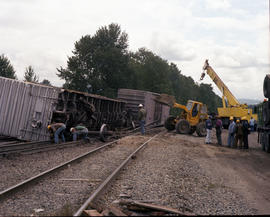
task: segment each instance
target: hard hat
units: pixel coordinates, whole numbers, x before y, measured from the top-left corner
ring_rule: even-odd
[[[143,107],[143,105],[141,104],[139,104],[138,107]]]
[[[241,121],[238,119],[237,118],[236,123],[239,123]]]
[[[70,128],[70,132],[71,132],[75,131],[75,128]]]
[[[232,117],[231,115],[230,120],[233,120],[233,116]]]
[[[243,120],[247,120],[246,116],[244,116],[240,119]]]

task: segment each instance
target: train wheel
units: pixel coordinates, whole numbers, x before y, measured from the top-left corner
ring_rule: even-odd
[[[199,137],[201,137],[206,136],[207,132],[206,131],[205,122],[201,122],[197,124],[196,128],[196,132]]]
[[[188,121],[184,119],[181,119],[181,121],[180,119],[176,125],[176,129],[177,133],[182,134],[188,134],[190,131],[190,125]]]
[[[102,125],[100,129],[100,134],[99,132],[100,139],[101,141],[106,142],[107,137],[108,133],[107,135],[108,128],[106,124],[102,124]]]
[[[173,116],[169,116],[165,122],[165,128],[169,131],[171,131],[175,129],[175,117]]]

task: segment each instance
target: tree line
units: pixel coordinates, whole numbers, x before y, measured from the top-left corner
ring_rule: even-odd
[[[187,100],[190,99],[206,103],[210,112],[216,112],[216,108],[222,105],[221,98],[214,93],[211,85],[202,83],[200,84],[195,83],[193,79],[182,74],[176,64],[167,61],[146,48],[141,48],[134,52],[128,50],[128,34],[122,30],[119,24],[111,23],[110,25],[99,28],[94,35],[86,35],[81,37],[74,45],[74,49],[71,56],[68,57],[66,68],[61,67],[56,69],[57,76],[65,81],[63,88],[97,94],[112,98],[116,98],[118,89],[121,88],[135,89],[159,93],[165,93],[175,96],[177,103],[186,104]],[[7,57],[3,55],[0,58],[0,75],[6,77],[17,79],[15,71]],[[32,66],[28,66],[25,71],[23,80],[38,83],[39,79]],[[46,78],[41,83],[51,85]]]

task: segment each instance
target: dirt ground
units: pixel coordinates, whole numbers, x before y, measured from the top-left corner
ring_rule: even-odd
[[[200,145],[203,149],[204,154],[201,155],[197,152],[195,159],[211,176],[222,177],[226,186],[230,186],[236,192],[243,196],[248,202],[251,207],[257,210],[258,214],[270,214],[270,154],[261,150],[261,146],[257,142],[257,131],[249,134],[249,150],[243,150],[227,148],[227,143],[228,131],[223,129],[222,136],[222,148],[216,144],[215,130],[212,131],[212,140],[213,144],[205,144],[205,138],[201,138],[194,135],[191,136],[187,135],[181,135],[181,138],[194,144],[195,143]]]

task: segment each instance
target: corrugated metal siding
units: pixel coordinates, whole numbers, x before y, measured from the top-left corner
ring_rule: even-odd
[[[60,89],[58,88],[25,82],[23,82],[11,79],[0,77],[0,135],[15,137],[19,139],[30,141],[40,141],[49,140],[49,132],[48,134],[47,126],[50,121],[52,116],[52,112],[55,108],[58,96]],[[35,128],[31,125],[36,121],[40,121],[42,126]]]
[[[137,117],[138,110],[138,106],[139,104],[143,104],[147,112],[146,123],[146,124],[150,124],[154,122],[156,122],[156,124],[164,124],[165,121],[169,115],[170,109],[170,107],[159,103],[154,100],[159,94],[151,92],[139,90],[127,89],[119,89],[118,92],[118,98],[127,102],[126,107],[127,109],[131,109],[132,113],[134,117]]]

